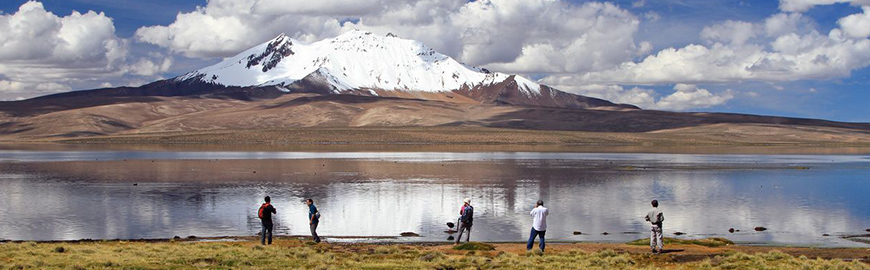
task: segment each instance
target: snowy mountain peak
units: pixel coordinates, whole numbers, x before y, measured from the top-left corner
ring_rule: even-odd
[[[267,43],[265,50],[261,53],[248,55],[247,59],[246,68],[250,69],[252,67],[261,66],[262,72],[267,72],[276,66],[285,57],[293,55],[294,53],[291,48],[293,42],[283,33]]]
[[[491,72],[485,69],[464,65],[418,41],[403,39],[392,34],[380,35],[355,29],[335,37],[308,44],[304,44],[283,34],[214,65],[188,73],[175,79],[179,81],[196,80],[207,83],[228,86],[289,86],[304,79],[315,77],[326,80],[334,93],[352,90],[369,90],[447,92],[466,88],[470,89],[504,82],[511,78],[525,95],[539,95],[541,86],[530,80],[517,76]]]

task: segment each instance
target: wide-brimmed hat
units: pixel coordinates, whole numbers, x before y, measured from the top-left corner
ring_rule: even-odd
[[[464,203],[470,203],[471,201],[471,199],[470,198],[466,198],[462,201],[464,201]]]

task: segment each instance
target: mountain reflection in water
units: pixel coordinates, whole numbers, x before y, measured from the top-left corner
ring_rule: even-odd
[[[476,208],[472,239],[490,241],[522,241],[532,223],[528,213],[536,200],[542,199],[550,209],[548,240],[621,242],[646,237],[648,226],[642,220],[653,197],[663,203],[666,236],[683,231],[688,238],[725,237],[740,242],[835,246],[869,246],[835,236],[861,233],[870,226],[870,205],[865,191],[870,190],[870,161],[864,156],[813,156],[537,153],[430,153],[144,152],[74,152],[0,151],[0,180],[0,238],[18,240],[43,240],[167,238],[177,235],[218,236],[255,234],[260,228],[255,212],[263,196],[270,195],[277,209],[276,234],[307,235],[305,198],[314,198],[323,216],[319,234],[329,236],[397,236],[402,232],[418,232],[420,238],[399,238],[392,241],[442,241],[448,238],[445,222],[455,221],[462,199],[469,196]],[[752,231],[757,225],[771,229],[765,232]],[[732,234],[729,228],[742,230]]]

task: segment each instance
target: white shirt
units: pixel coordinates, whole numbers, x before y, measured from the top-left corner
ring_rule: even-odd
[[[543,206],[538,206],[531,210],[530,215],[533,216],[533,228],[537,231],[546,231],[547,225],[546,219],[548,214],[548,209]]]

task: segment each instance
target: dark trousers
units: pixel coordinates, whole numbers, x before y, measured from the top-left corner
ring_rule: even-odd
[[[318,235],[317,234],[316,230],[319,222],[315,222],[310,224],[310,231],[314,242],[318,243],[321,241]]]
[[[261,244],[266,245],[267,243],[267,238],[268,240],[268,244],[271,245],[272,243],[272,236],[273,224],[271,223],[263,223],[262,225],[261,238]]]
[[[464,232],[466,236],[466,242],[469,242],[472,226],[472,224],[468,224],[464,222],[460,222],[460,224],[458,232],[458,236],[454,242],[458,244],[461,240]]]
[[[540,238],[540,247],[541,251],[544,251],[545,247],[545,232],[547,231],[538,231],[533,228],[532,227],[530,237],[527,244],[527,250],[531,250],[533,246],[536,236]]]

